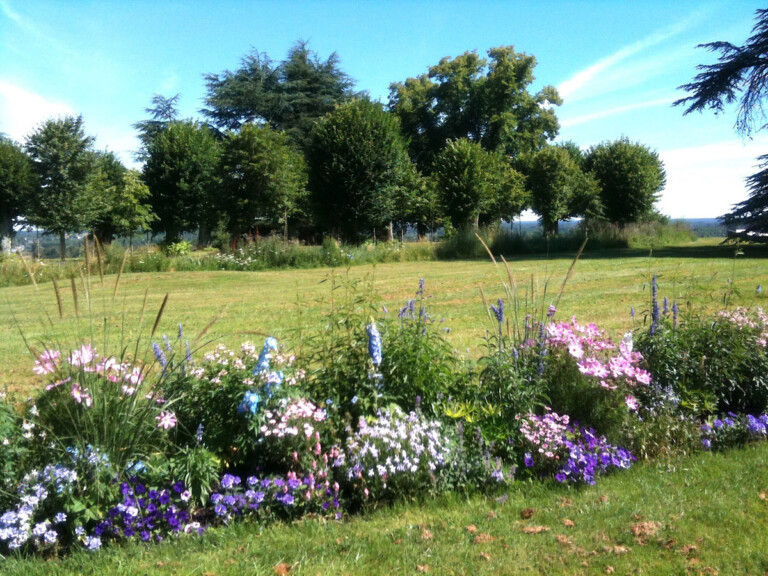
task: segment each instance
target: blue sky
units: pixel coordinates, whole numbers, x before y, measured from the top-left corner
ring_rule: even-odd
[[[558,140],[573,140],[583,147],[625,136],[659,151],[667,170],[667,186],[658,207],[672,217],[715,217],[746,196],[743,179],[753,171],[756,156],[767,152],[768,133],[744,142],[733,130],[735,110],[718,117],[710,113],[683,116],[681,108],[671,108],[671,101],[683,95],[676,87],[693,79],[696,64],[713,62],[713,56],[695,45],[722,39],[741,44],[750,33],[758,1],[622,1],[618,0],[546,1],[276,1],[77,1],[0,0],[0,130],[21,142],[43,119],[62,114],[83,114],[87,131],[97,137],[97,146],[115,151],[130,165],[137,142],[131,125],[144,117],[154,93],[170,96],[180,92],[182,116],[197,116],[205,91],[203,74],[237,68],[241,57],[254,48],[280,61],[294,42],[304,38],[323,59],[335,50],[345,71],[373,97],[386,102],[389,84],[423,73],[443,57],[509,44],[538,58],[534,91],[544,85],[556,85],[565,101],[557,113],[562,125]]]

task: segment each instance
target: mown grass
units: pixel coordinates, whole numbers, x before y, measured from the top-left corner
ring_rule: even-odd
[[[505,494],[444,497],[420,503],[405,503],[339,522],[323,522],[313,519],[265,528],[244,524],[211,530],[201,538],[188,537],[154,546],[135,544],[104,550],[94,555],[80,551],[61,561],[7,559],[2,565],[2,574],[31,576],[39,574],[199,574],[203,575],[282,574],[302,575],[453,574],[708,574],[764,574],[768,568],[768,500],[768,445],[762,443],[720,454],[702,453],[668,462],[650,462],[599,480],[599,485],[580,489],[552,484],[518,484]]]
[[[289,346],[300,344],[302,335],[322,329],[332,302],[344,301],[345,283],[370,281],[368,291],[394,314],[416,291],[419,278],[426,278],[430,314],[451,329],[449,338],[459,352],[474,357],[480,354],[483,334],[491,326],[482,305],[481,287],[489,301],[505,295],[501,282],[508,279],[503,265],[496,266],[488,260],[440,262],[407,262],[338,269],[318,269],[254,272],[165,272],[149,274],[123,274],[116,297],[112,298],[117,276],[106,276],[103,287],[98,276],[75,280],[80,315],[76,315],[71,282],[59,282],[63,315],[60,319],[53,284],[0,288],[0,359],[0,388],[22,392],[35,384],[31,368],[32,360],[20,334],[38,348],[43,342],[71,342],[76,333],[98,342],[97,335],[105,325],[112,334],[124,329],[128,338],[136,337],[145,296],[147,300],[143,335],[147,336],[165,294],[170,296],[158,332],[174,335],[180,322],[189,337],[194,337],[215,318],[219,318],[209,333],[232,345],[248,339],[256,341],[271,333]],[[681,306],[718,308],[727,300],[729,304],[748,306],[763,303],[763,295],[755,294],[758,283],[768,287],[768,265],[761,249],[734,257],[734,248],[703,243],[692,246],[657,250],[616,250],[583,253],[561,299],[557,318],[566,320],[575,315],[580,322],[595,322],[615,337],[645,321],[650,297],[649,284],[653,272],[659,277],[660,296],[678,300]],[[521,298],[534,296],[547,305],[555,299],[574,256],[571,252],[544,259],[534,256],[508,262]],[[635,319],[629,315],[634,306]]]

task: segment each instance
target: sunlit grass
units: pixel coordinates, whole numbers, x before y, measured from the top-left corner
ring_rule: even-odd
[[[76,281],[80,317],[75,314],[71,282],[59,282],[64,318],[59,315],[53,284],[0,288],[0,359],[0,387],[22,391],[34,384],[29,354],[20,333],[31,343],[71,341],[74,334],[89,335],[92,327],[113,330],[125,329],[129,336],[137,330],[146,293],[145,335],[166,293],[170,299],[159,327],[159,333],[175,334],[181,322],[188,337],[194,337],[215,318],[219,318],[209,333],[231,344],[272,334],[288,345],[298,343],[298,331],[320,330],[329,311],[331,298],[342,299],[342,288],[330,289],[346,280],[372,280],[372,292],[393,315],[415,293],[419,278],[426,278],[430,314],[451,329],[449,337],[459,352],[477,357],[488,324],[480,292],[481,287],[490,301],[505,295],[501,282],[508,280],[503,265],[496,266],[489,260],[470,261],[397,263],[339,269],[316,269],[260,272],[172,272],[122,275],[116,297],[112,299],[117,276],[106,276],[103,287],[98,276]],[[678,300],[683,310],[690,301],[691,306],[721,307],[725,299],[732,305],[755,305],[763,300],[754,290],[759,283],[768,287],[768,267],[761,253],[733,256],[734,250],[705,245],[654,252],[652,256],[643,251],[586,252],[576,266],[559,305],[558,318],[597,323],[615,337],[643,323],[650,297],[648,285],[653,272],[659,276],[660,296]],[[528,258],[508,262],[520,295],[531,294],[547,305],[556,298],[573,256],[565,253],[548,259]]]

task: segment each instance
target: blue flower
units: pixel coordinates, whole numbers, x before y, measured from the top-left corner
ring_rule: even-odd
[[[497,306],[490,305],[493,312],[497,320],[501,324],[504,320],[504,303],[500,297],[497,302]]]
[[[255,392],[251,391],[247,391],[244,395],[243,399],[237,409],[238,413],[243,413],[250,412],[250,414],[256,414],[258,410],[258,406],[260,401],[260,396]]]
[[[382,361],[382,356],[381,337],[375,322],[368,325],[366,329],[369,337],[368,350],[374,366],[379,366]]]
[[[530,468],[534,465],[534,461],[530,453],[525,453],[524,462],[525,466]]]

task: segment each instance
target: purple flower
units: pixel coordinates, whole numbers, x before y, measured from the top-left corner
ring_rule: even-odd
[[[534,461],[530,453],[525,453],[524,462],[525,466],[530,468],[534,465]]]

